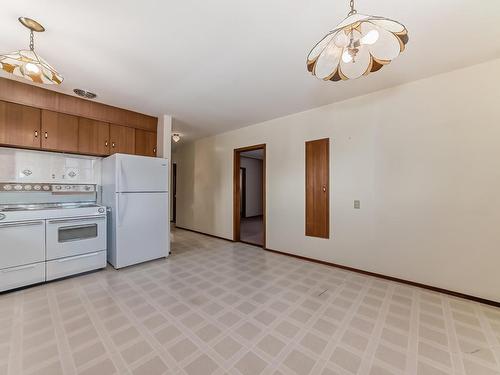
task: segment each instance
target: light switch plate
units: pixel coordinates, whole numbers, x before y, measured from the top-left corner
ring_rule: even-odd
[[[354,209],[360,209],[360,200],[354,200]]]

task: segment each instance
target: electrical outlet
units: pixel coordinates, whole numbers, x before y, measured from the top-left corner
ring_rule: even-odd
[[[354,209],[360,209],[360,200],[354,200]]]

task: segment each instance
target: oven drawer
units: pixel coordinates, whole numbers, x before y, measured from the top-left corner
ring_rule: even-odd
[[[0,269],[30,264],[45,261],[45,222],[42,220],[35,221],[13,222],[0,224]]]
[[[100,251],[71,257],[48,261],[46,264],[46,280],[48,281],[84,272],[107,267],[106,266],[106,251]]]
[[[7,268],[0,270],[0,291],[4,291],[8,290],[37,283],[45,282],[45,262],[38,263],[32,264],[15,267]]]
[[[81,218],[61,219],[47,220],[47,260],[63,258],[99,251],[106,250],[106,215],[92,216]]]

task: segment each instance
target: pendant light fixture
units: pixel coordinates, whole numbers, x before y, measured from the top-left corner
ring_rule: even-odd
[[[329,32],[311,51],[307,59],[307,70],[318,78],[327,81],[338,81],[358,78],[364,75],[380,70],[383,66],[388,64],[403,51],[409,39],[406,27],[400,23],[383,17],[359,14],[355,9],[354,0],[350,0],[350,11],[347,16],[334,30]]]
[[[29,50],[20,50],[4,55],[0,55],[0,65],[1,69],[17,76],[22,77],[37,83],[48,84],[61,84],[63,80],[63,77],[34,51],[34,32],[42,32],[46,30],[41,24],[34,20],[24,17],[20,17],[19,20],[23,25],[30,30],[30,39]]]

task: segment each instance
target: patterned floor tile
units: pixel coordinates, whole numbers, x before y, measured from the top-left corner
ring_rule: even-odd
[[[229,242],[185,231],[173,229],[172,255],[168,259],[150,262],[117,271],[110,269],[0,295],[0,373],[8,375],[78,375],[123,375],[211,375],[349,375],[500,375],[500,310],[495,308],[408,286],[269,252],[245,244]]]

